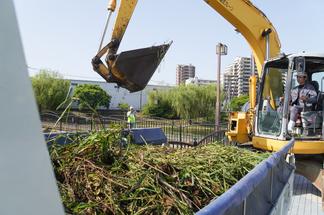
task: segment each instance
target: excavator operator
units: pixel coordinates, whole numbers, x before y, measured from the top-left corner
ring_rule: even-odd
[[[297,81],[299,85],[295,87],[291,90],[291,101],[290,116],[290,120],[288,124],[288,131],[291,132],[295,126],[298,116],[305,108],[307,103],[310,104],[316,102],[317,94],[315,89],[313,85],[306,82],[307,80],[307,73],[305,72],[297,72]]]

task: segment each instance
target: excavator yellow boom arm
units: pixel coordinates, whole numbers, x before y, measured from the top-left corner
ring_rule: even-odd
[[[93,58],[92,62],[94,70],[104,78],[108,82],[114,82],[121,86],[126,88],[133,92],[143,89],[146,85],[163,57],[168,49],[170,44],[155,47],[151,48],[132,51],[119,56],[117,52],[122,39],[137,4],[138,0],[120,0],[118,11],[110,42],[103,48],[98,51],[97,55]],[[247,41],[251,48],[254,56],[259,76],[261,75],[262,65],[267,57],[274,57],[278,55],[280,51],[280,42],[275,29],[265,15],[248,0],[203,0],[208,4],[234,26],[238,32],[240,32]],[[116,6],[116,0],[110,0],[108,7],[108,11],[113,12]],[[106,65],[101,61],[101,57],[106,54]],[[141,77],[141,79],[133,77]],[[130,62],[134,63],[128,64]]]
[[[247,41],[249,45],[253,52],[259,76],[261,75],[262,66],[265,60],[266,60],[267,52],[266,34],[268,33],[269,39],[269,58],[277,56],[280,52],[280,43],[279,38],[275,29],[264,13],[257,8],[248,0],[206,0],[204,1],[214,9],[236,28],[236,30],[242,34]]]

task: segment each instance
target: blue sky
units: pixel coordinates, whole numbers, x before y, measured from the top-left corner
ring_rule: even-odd
[[[216,79],[216,60],[215,47],[218,41],[228,45],[228,55],[222,58],[222,68],[226,67],[238,56],[250,56],[251,52],[244,38],[234,31],[234,27],[202,0],[139,0],[137,7],[118,51],[122,51],[156,45],[173,40],[172,45],[158,69],[152,78],[151,84],[175,84],[175,70],[177,64],[193,64],[196,68],[196,75],[202,79]],[[104,80],[93,71],[90,63],[98,48],[107,14],[106,7],[108,1],[102,0],[98,1],[56,0],[14,0],[27,63],[31,67],[37,69],[30,69],[30,74],[34,74],[40,68],[51,69],[59,72],[68,78],[99,80]],[[270,0],[254,0],[253,3],[266,14],[275,27],[279,35],[283,52],[290,53],[304,51],[320,53],[324,53],[324,0],[313,0],[309,1],[295,0],[276,1]],[[114,19],[110,21],[106,42],[109,41]]]

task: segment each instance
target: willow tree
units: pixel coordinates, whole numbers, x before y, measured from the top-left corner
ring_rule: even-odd
[[[170,92],[168,91],[153,91],[149,93],[147,103],[144,105],[143,110],[143,114],[145,115],[161,117],[171,119],[178,118],[178,117],[176,113],[172,107],[170,98],[169,97]]]
[[[144,114],[148,114],[163,117],[167,116],[171,114],[178,116],[183,119],[191,119],[200,117],[213,118],[215,112],[216,92],[215,85],[205,85],[201,86],[195,85],[181,85],[166,91],[154,91],[149,94],[148,101],[143,110]],[[222,96],[221,100],[224,98]]]
[[[177,113],[180,117],[185,119],[201,117],[210,117],[214,113],[215,107],[215,101],[216,97],[215,90],[215,85],[205,85],[201,86],[195,85],[181,85],[171,90],[169,98],[170,98],[172,106]]]
[[[39,110],[39,111],[48,110],[55,110],[66,98],[69,91],[70,81],[64,80],[62,75],[57,72],[49,70],[42,70],[31,79],[34,93]]]

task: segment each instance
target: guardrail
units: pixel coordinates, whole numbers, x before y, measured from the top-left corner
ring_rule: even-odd
[[[215,142],[217,141],[221,143],[226,144],[227,140],[226,142],[225,130],[220,130],[222,131],[214,131],[211,133],[198,140],[196,138],[191,142],[173,141],[168,141],[169,146],[175,148],[188,148],[197,146],[204,145]]]
[[[244,215],[249,214],[253,215],[256,214],[287,214],[292,194],[293,182],[293,178],[295,167],[286,161],[286,156],[293,146],[294,144],[294,138],[287,145],[267,159],[263,161],[231,188],[204,208],[197,212],[197,215],[212,215],[216,214],[223,215],[223,214],[230,215],[236,215],[240,214]]]

